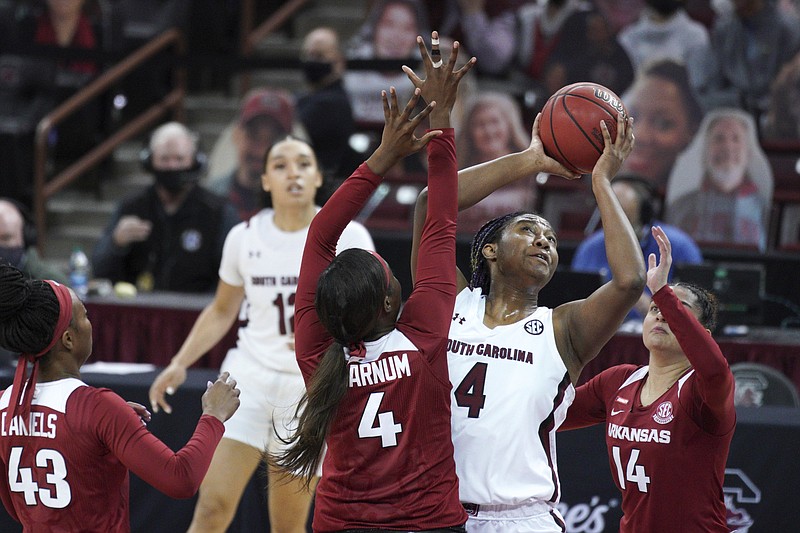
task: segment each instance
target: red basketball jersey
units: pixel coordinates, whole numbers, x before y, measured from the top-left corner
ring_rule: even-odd
[[[71,531],[100,532],[130,532],[129,509],[129,468],[146,481],[173,497],[191,497],[197,490],[224,429],[216,418],[203,415],[193,438],[184,450],[176,454],[150,433],[128,404],[112,391],[88,386],[79,380],[73,378],[37,384],[31,411],[27,421],[20,416],[7,420],[11,387],[0,396],[0,461],[3,471],[0,481],[0,498],[10,514],[22,523],[25,533]]]
[[[386,527],[390,529],[421,530],[461,524],[466,518],[460,505],[450,429],[450,385],[443,348],[444,338],[435,359],[428,361],[405,333],[396,330],[377,341],[366,343],[367,355],[363,361],[348,363],[349,388],[328,435],[328,450],[323,465],[323,476],[317,487],[315,531],[334,531],[344,529]]]
[[[375,341],[365,342],[366,352],[364,358],[347,358],[348,390],[339,405],[326,440],[328,447],[315,497],[314,531],[325,532],[364,528],[380,528],[404,531],[417,531],[461,525],[468,519],[459,499],[450,428],[450,386],[445,349],[455,297],[455,236],[457,177],[453,129],[444,129],[443,134],[429,142],[429,212],[422,234],[414,289],[403,307],[394,330]],[[296,348],[297,360],[306,382],[311,379],[332,339],[317,317],[314,303],[318,277],[335,257],[335,244],[344,227],[355,216],[382,180],[363,163],[339,188],[313,220],[306,243],[295,302]]]
[[[648,406],[641,406],[640,392],[648,372],[648,366],[619,365],[603,371],[576,390],[576,397],[561,429],[570,429],[606,422],[606,442],[612,476],[621,492],[623,516],[620,526],[621,533],[728,532],[723,494],[724,471],[735,426],[735,409],[733,403],[733,377],[716,343],[679,302],[672,291],[657,292],[654,298],[693,366],[661,396]]]

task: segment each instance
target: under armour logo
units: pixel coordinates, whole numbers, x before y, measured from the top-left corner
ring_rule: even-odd
[[[456,313],[453,318],[452,320],[454,321],[458,321],[459,324],[463,325],[466,319],[465,317],[460,317],[460,313]]]
[[[259,250],[254,251],[252,250],[248,252],[249,259],[254,257],[259,258],[261,257],[261,252],[260,250]]]

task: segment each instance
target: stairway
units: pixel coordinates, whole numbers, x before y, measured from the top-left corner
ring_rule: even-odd
[[[128,141],[116,149],[113,155],[110,175],[103,177],[94,189],[78,186],[71,186],[59,192],[47,204],[47,231],[43,257],[66,270],[71,251],[76,247],[81,247],[89,256],[108,223],[119,201],[142,190],[152,183],[152,177],[140,167],[139,155],[146,141],[146,135],[141,139]],[[184,102],[188,126],[199,134],[201,149],[207,152],[213,147],[224,128],[235,119],[238,109],[238,98],[215,94],[188,95]]]
[[[55,195],[47,204],[47,232],[43,254],[46,259],[65,269],[71,252],[77,246],[90,255],[120,200],[142,190],[152,182],[152,177],[141,169],[139,154],[146,141],[144,137],[122,144],[113,154],[110,175],[103,177],[92,191],[85,187],[71,186]],[[315,27],[325,25],[335,28],[340,34],[343,45],[359,26],[369,4],[368,0],[317,0],[309,2],[283,29],[265,38],[256,49],[256,53],[271,58],[298,58],[303,35]],[[222,133],[235,119],[238,112],[240,79],[237,75],[230,80],[230,89],[224,93],[217,91],[190,94],[185,98],[186,124],[200,135],[200,148],[209,155]],[[304,88],[302,75],[296,69],[276,69],[250,71],[250,87],[279,87],[296,94]]]

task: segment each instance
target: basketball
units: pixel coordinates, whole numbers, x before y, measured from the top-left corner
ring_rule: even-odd
[[[600,125],[601,121],[605,122],[612,140],[616,139],[616,125],[618,113],[627,118],[627,112],[621,100],[613,91],[599,84],[588,82],[578,82],[564,87],[551,96],[544,105],[540,122],[539,133],[546,154],[560,162],[570,170],[584,174],[590,173],[604,149],[604,141]]]

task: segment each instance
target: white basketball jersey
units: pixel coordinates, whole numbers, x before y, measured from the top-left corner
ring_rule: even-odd
[[[225,242],[219,273],[220,280],[231,285],[244,287],[246,300],[241,318],[247,322],[239,329],[237,347],[268,369],[300,374],[294,352],[290,347],[294,332],[294,299],[303,251],[309,228],[287,233],[274,225],[274,212],[270,209],[264,209],[247,221],[239,224],[230,231]],[[344,230],[337,246],[337,252],[349,248],[359,248],[374,250],[374,244],[367,230],[360,224],[351,222]]]
[[[480,291],[467,288],[458,295],[448,339],[448,365],[452,385],[452,431],[461,501],[482,505],[517,505],[534,501],[557,503],[560,495],[556,461],[556,431],[565,418],[567,409],[574,399],[575,391],[556,345],[552,325],[552,309],[540,307],[531,315],[513,324],[489,328],[483,324],[485,300]]]

